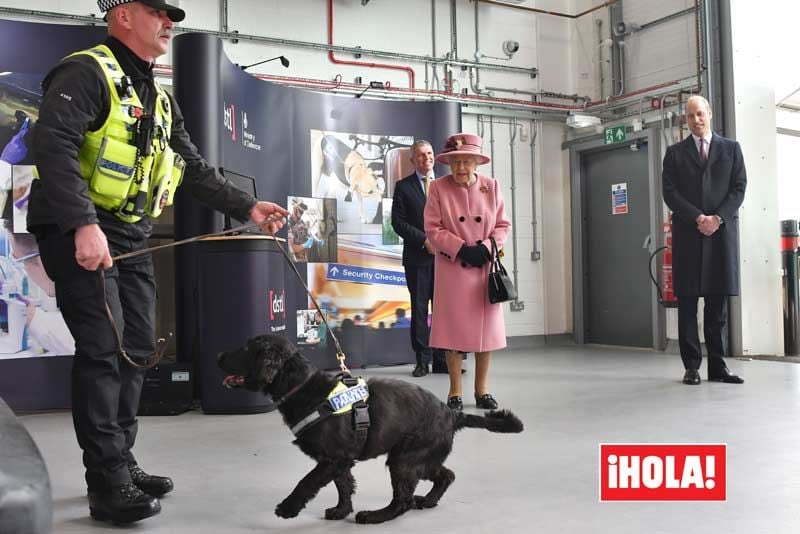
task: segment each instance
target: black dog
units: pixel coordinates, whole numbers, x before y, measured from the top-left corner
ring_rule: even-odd
[[[408,382],[386,379],[373,379],[368,382],[369,396],[367,400],[370,424],[365,440],[358,440],[351,413],[326,417],[300,431],[294,443],[318,463],[298,484],[292,493],[276,507],[275,514],[284,518],[295,517],[322,488],[333,480],[338,491],[338,504],[325,511],[325,519],[343,519],[353,511],[351,498],[356,487],[351,470],[355,462],[386,454],[392,482],[393,497],[389,505],[379,510],[358,512],[355,517],[356,523],[380,523],[394,518],[413,508],[433,508],[455,478],[454,473],[442,465],[451,450],[455,431],[465,427],[484,428],[492,432],[517,433],[523,430],[523,423],[509,411],[486,412],[485,416],[471,415],[451,410],[430,392]],[[225,377],[225,385],[267,393],[280,402],[279,409],[287,425],[296,429],[307,416],[326,403],[327,396],[339,384],[339,378],[320,371],[304,358],[290,342],[280,336],[262,335],[252,339],[241,349],[218,355],[219,366],[232,376]],[[432,480],[433,486],[426,496],[414,496],[419,479]]]

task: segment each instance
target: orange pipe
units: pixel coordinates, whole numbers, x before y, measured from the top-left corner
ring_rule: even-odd
[[[333,50],[329,50],[328,56],[331,63],[349,65],[373,68],[382,68],[396,70],[402,70],[408,73],[409,81],[409,89],[415,89],[415,75],[414,71],[411,67],[379,63],[373,63],[342,60],[336,58],[334,54]],[[333,46],[333,0],[328,0],[328,44]]]

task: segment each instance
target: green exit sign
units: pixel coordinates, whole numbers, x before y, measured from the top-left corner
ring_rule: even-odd
[[[626,132],[624,126],[616,126],[614,127],[606,128],[604,131],[604,140],[605,144],[610,144],[614,143],[623,142],[626,140]]]

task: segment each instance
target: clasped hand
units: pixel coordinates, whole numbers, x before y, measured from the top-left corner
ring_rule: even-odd
[[[481,267],[487,263],[490,258],[490,254],[487,248],[482,244],[471,246],[463,244],[457,255],[459,257],[467,263],[475,267]]]
[[[710,236],[716,232],[719,228],[720,224],[716,216],[702,214],[696,218],[697,228],[699,232],[706,236]]]

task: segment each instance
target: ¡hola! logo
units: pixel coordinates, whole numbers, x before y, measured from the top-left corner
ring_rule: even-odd
[[[223,110],[223,122],[225,129],[231,133],[231,137],[232,141],[236,141],[236,123],[235,104],[229,105],[224,105]]]
[[[285,320],[286,315],[285,312],[285,291],[278,293],[271,289],[269,293],[270,309],[270,320],[274,321],[276,317],[280,316]]]
[[[726,501],[726,444],[600,444],[600,501]]]

